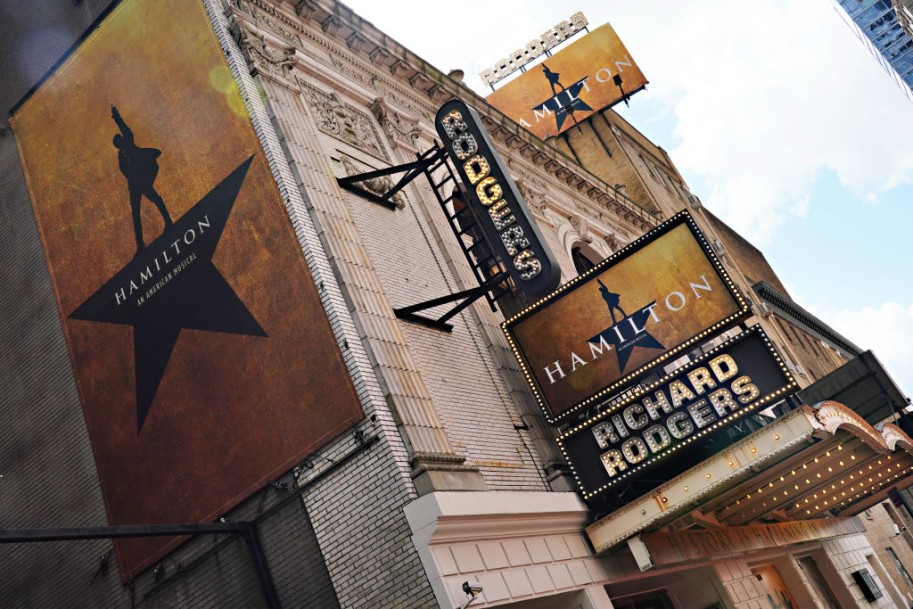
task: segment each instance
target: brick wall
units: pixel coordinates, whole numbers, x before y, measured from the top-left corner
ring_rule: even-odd
[[[766,591],[746,562],[742,560],[733,560],[714,564],[714,567],[735,609],[768,609],[768,607],[761,604],[762,600],[766,602]]]
[[[885,608],[894,605],[890,595],[886,593],[884,585],[873,570],[867,557],[873,555],[874,551],[864,535],[855,535],[825,541],[822,545],[824,551],[845,586],[845,590],[858,607],[873,608]],[[861,569],[866,569],[884,593],[882,597],[870,603],[866,601],[861,590],[854,580],[851,573]],[[835,587],[835,594],[842,594],[843,590]]]
[[[4,119],[0,125],[0,302],[0,484],[0,526],[4,529],[101,526],[107,523],[92,454],[42,247],[20,164],[16,140]],[[83,607],[101,609],[126,604],[127,593],[120,585],[113,559],[108,577],[92,578],[112,544],[108,540],[0,545],[0,598],[22,607],[71,607],[72,599],[79,598]],[[5,115],[39,80],[107,6],[106,0],[85,1],[74,7],[73,3],[42,3],[27,8],[4,1],[0,26],[0,83],[0,107]]]
[[[351,236],[351,224],[343,202],[332,196],[340,194],[328,172],[328,158],[314,152],[320,150],[319,138],[303,113],[300,98],[272,82],[255,82],[237,44],[228,35],[227,22],[215,2],[208,2],[218,33],[243,92],[300,241],[368,418],[359,429],[365,438],[377,438],[376,444],[361,452],[354,436],[342,436],[322,449],[298,477],[314,532],[341,607],[433,607],[433,595],[409,536],[409,528],[401,508],[416,496],[409,475],[407,453],[362,342],[377,329],[385,338],[399,339],[376,322],[364,319],[358,326],[348,312],[359,301],[370,302],[380,297],[370,264],[354,241],[328,243],[327,236],[337,230]],[[358,259],[365,263],[350,274],[338,274],[341,259]],[[320,218],[320,201],[331,201],[336,207],[316,226],[313,218]],[[270,94],[268,104],[260,95],[264,90]],[[341,291],[339,283],[354,289]],[[337,259],[333,267],[327,254]],[[325,478],[322,472],[335,467]],[[273,121],[283,129],[276,131]]]
[[[892,549],[909,576],[913,578],[913,537],[909,530],[905,530],[905,523],[898,515],[896,508],[888,502],[875,505],[858,516],[866,527],[865,536],[876,553],[887,576],[891,578],[899,593],[907,598],[907,606],[913,604],[913,584],[904,577],[888,553],[888,548]],[[895,534],[894,529],[896,523],[901,531],[900,535]]]

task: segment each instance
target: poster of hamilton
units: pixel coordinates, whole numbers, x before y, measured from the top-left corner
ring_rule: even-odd
[[[652,366],[686,349],[698,340],[747,315],[748,308],[688,212],[681,212],[526,311],[504,322],[504,330],[545,415],[552,422],[565,418],[612,394]]]
[[[128,0],[119,4],[18,109],[12,120],[94,452],[110,525],[211,521],[363,417],[361,408],[281,197],[203,5],[198,2]],[[119,539],[116,545],[122,572],[127,580],[180,542],[172,538]]]

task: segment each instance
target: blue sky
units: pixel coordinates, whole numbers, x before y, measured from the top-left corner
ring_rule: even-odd
[[[640,0],[636,2],[581,0],[571,5],[550,2],[505,0],[498,3],[467,0],[454,5],[401,0],[378,2],[355,0],[347,3],[360,15],[442,71],[459,68],[466,72],[465,83],[483,95],[488,91],[476,74],[577,10],[582,10],[593,27],[611,22],[651,84],[631,100],[631,109],[617,108],[635,126],[668,151],[690,187],[710,209],[762,249],[795,300],[864,349],[872,349],[907,395],[913,393],[913,272],[908,234],[913,228],[913,104],[897,89],[827,0],[771,0],[761,3],[738,3],[727,0]]]

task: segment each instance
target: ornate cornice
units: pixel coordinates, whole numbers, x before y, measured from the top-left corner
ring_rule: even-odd
[[[310,0],[298,2],[294,8],[286,2],[268,2],[264,0],[230,0],[231,10],[247,14],[260,25],[297,48],[303,49],[305,40],[327,51],[333,68],[344,73],[397,106],[403,107],[420,116],[430,116],[441,102],[456,96],[467,100],[481,113],[492,137],[537,166],[545,169],[598,207],[604,208],[630,226],[616,231],[627,234],[639,234],[658,224],[659,219],[633,204],[613,195],[610,187],[577,165],[557,149],[541,141],[490,105],[481,97],[459,82],[448,77],[385,35],[344,5],[333,0]]]

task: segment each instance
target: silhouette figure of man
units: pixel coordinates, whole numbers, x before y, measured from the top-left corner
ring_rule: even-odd
[[[155,189],[154,184],[159,169],[157,158],[162,154],[159,149],[138,147],[135,143],[133,133],[121,116],[116,107],[112,106],[112,117],[121,132],[113,136],[113,144],[118,150],[118,160],[120,170],[127,180],[137,248],[137,255],[145,249],[143,237],[141,213],[141,199],[144,195],[157,207],[165,222],[166,229],[173,224],[162,198]]]
[[[543,62],[543,68],[545,76],[549,83],[551,87],[553,95],[557,95],[556,86],[560,87],[562,91],[566,90],[564,86],[559,82],[560,74],[553,72],[547,68],[547,67]]]
[[[613,325],[618,323],[615,316],[615,312],[616,310],[620,312],[623,320],[627,315],[620,306],[620,295],[609,290],[601,280],[596,279],[600,286],[600,292],[609,309],[609,311],[613,321]]]

